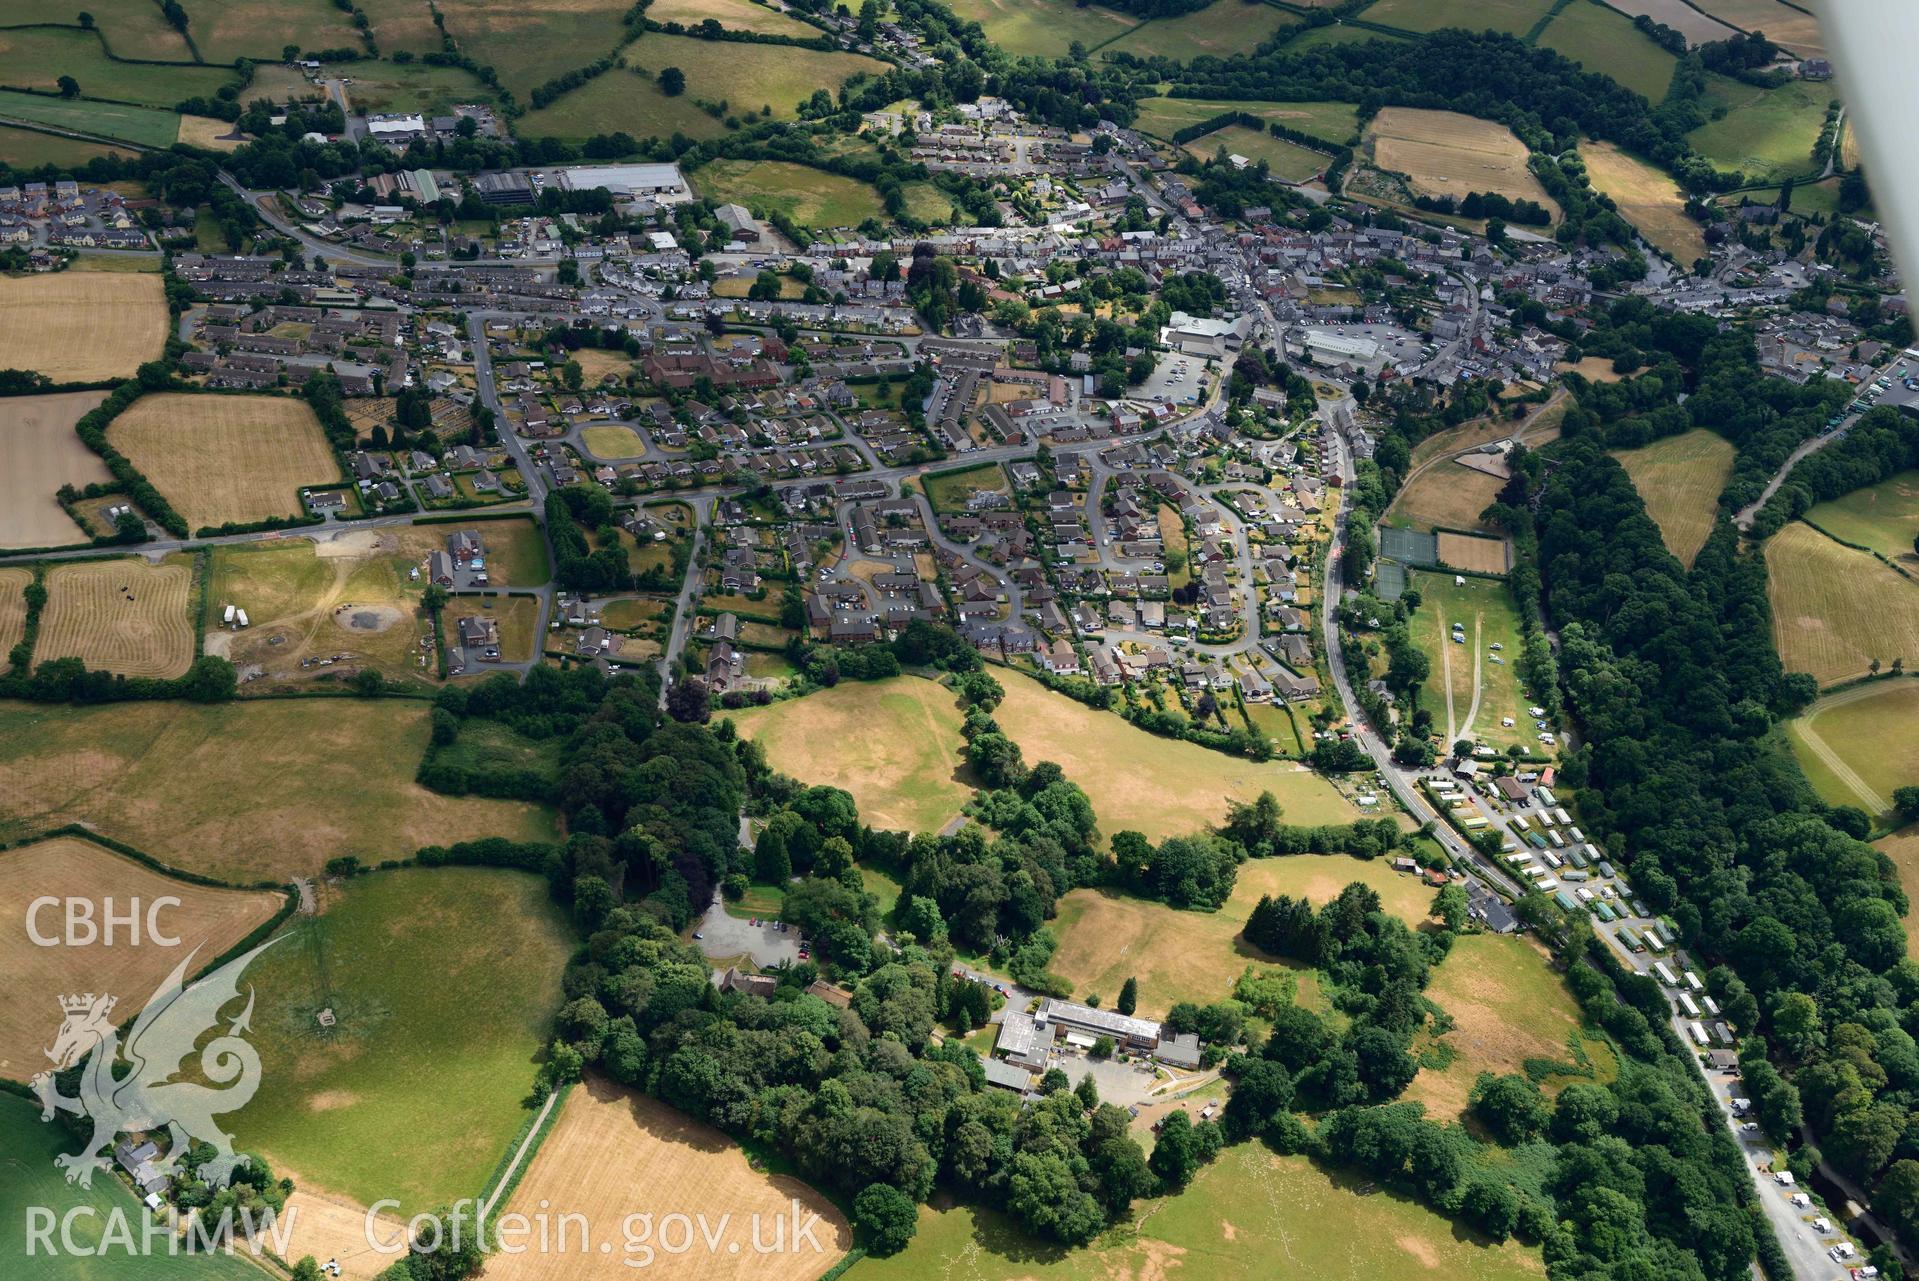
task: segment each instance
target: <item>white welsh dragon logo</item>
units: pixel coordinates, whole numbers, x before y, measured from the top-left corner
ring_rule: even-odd
[[[52,1048],[45,1052],[55,1067],[34,1077],[31,1083],[43,1106],[42,1120],[52,1120],[58,1110],[92,1119],[94,1133],[82,1152],[55,1156],[68,1182],[90,1187],[94,1171],[110,1168],[107,1155],[117,1134],[166,1128],[171,1136],[171,1148],[152,1165],[162,1173],[171,1171],[194,1139],[213,1145],[217,1152],[198,1173],[212,1187],[226,1187],[235,1169],[247,1162],[212,1118],[242,1108],[258,1089],[261,1065],[256,1051],[241,1035],[249,1030],[254,998],[249,987],[246,1008],[199,1052],[199,1068],[205,1079],[230,1088],[214,1089],[194,1081],[173,1080],[201,1036],[219,1022],[221,1009],[238,997],[240,974],[274,939],[232,961],[187,987],[184,981],[198,948],[179,964],[144,1007],[122,1046],[110,1016],[117,999],[110,995],[61,997],[65,1018]],[[61,1095],[53,1075],[83,1062],[77,1098]]]

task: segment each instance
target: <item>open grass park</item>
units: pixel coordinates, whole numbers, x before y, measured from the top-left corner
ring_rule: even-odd
[[[241,1145],[261,1151],[300,1183],[368,1205],[395,1197],[406,1215],[479,1192],[526,1118],[525,1103],[560,995],[559,974],[573,940],[540,877],[477,867],[376,872],[328,889],[322,914],[297,918],[246,973],[258,994],[253,1039],[262,1063],[260,1091],[226,1122]]]
[[[1785,727],[1794,756],[1824,802],[1837,806],[1854,806],[1881,822],[1891,820],[1893,790],[1919,781],[1919,684],[1906,678],[1857,684],[1819,699]]]
[[[1536,756],[1547,754],[1538,740],[1518,670],[1521,652],[1519,615],[1505,580],[1463,576],[1441,572],[1411,572],[1407,590],[1418,590],[1422,600],[1410,623],[1414,642],[1431,661],[1430,673],[1420,692],[1420,705],[1432,713],[1435,728],[1446,747],[1462,737],[1503,750],[1517,744]]]
[[[1634,449],[1617,451],[1614,455],[1627,470],[1670,552],[1690,567],[1712,530],[1719,513],[1717,498],[1731,475],[1735,451],[1730,441],[1702,427]]]
[[[0,838],[14,840],[67,823],[85,822],[181,869],[243,884],[317,874],[327,858],[352,853],[368,863],[409,855],[422,846],[491,836],[546,841],[556,835],[549,810],[521,802],[440,796],[412,782],[430,733],[428,705],[412,701],[275,700],[214,706],[180,702],[136,702],[81,708],[0,701]]]
[[[1801,521],[1781,528],[1765,545],[1774,642],[1787,671],[1810,673],[1823,686],[1868,674],[1875,659],[1885,669],[1895,658],[1919,663],[1919,586],[1868,554],[1843,545]]]
[[[1179,1195],[1136,1205],[1137,1232],[1112,1234],[1081,1251],[1068,1252],[1027,1237],[1000,1213],[968,1206],[921,1209],[917,1235],[906,1251],[887,1259],[867,1258],[846,1273],[850,1281],[918,1281],[932,1273],[956,1281],[992,1281],[1010,1276],[1045,1281],[1102,1281],[1187,1275],[1229,1281],[1296,1275],[1323,1281],[1375,1281],[1383,1277],[1419,1276],[1437,1281],[1524,1281],[1544,1275],[1537,1253],[1511,1243],[1496,1247],[1393,1192],[1357,1195],[1363,1181],[1317,1167],[1302,1157],[1279,1157],[1257,1142],[1228,1148]]]

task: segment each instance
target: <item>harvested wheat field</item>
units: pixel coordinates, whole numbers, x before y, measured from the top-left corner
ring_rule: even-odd
[[[163,355],[169,319],[160,275],[68,272],[0,279],[0,365],[43,373],[57,383],[96,382],[132,376],[140,364]]]
[[[435,794],[413,781],[430,736],[430,706],[417,700],[280,699],[208,705],[179,701],[143,701],[81,707],[0,701],[0,840],[15,840],[68,823],[86,823],[181,869],[237,883],[316,875],[331,856],[355,855],[368,864],[413,853],[423,846],[497,836],[518,841],[550,841],[555,835],[551,811],[528,803]]]
[[[173,678],[185,674],[193,659],[194,630],[187,609],[193,573],[187,556],[174,556],[157,566],[136,558],[57,565],[47,576],[48,599],[41,620],[34,655],[36,662],[76,656],[90,669],[137,677]]]
[[[26,615],[25,589],[32,581],[32,571],[20,568],[0,568],[0,656],[8,653],[24,639]]]
[[[1649,242],[1685,267],[1708,253],[1701,226],[1685,212],[1686,198],[1673,177],[1609,143],[1590,141],[1580,147],[1592,185],[1614,201],[1623,217]]]
[[[1502,538],[1487,538],[1442,531],[1435,536],[1440,564],[1464,572],[1504,575],[1510,567],[1509,544]]]
[[[66,483],[79,487],[112,479],[103,461],[81,441],[73,429],[80,418],[104,401],[104,392],[78,392],[0,399],[0,547],[17,548],[54,546],[82,541],[83,533],[57,502],[54,494]],[[0,356],[0,366],[10,357]]]
[[[1556,213],[1557,207],[1527,166],[1529,152],[1504,125],[1453,112],[1396,107],[1380,110],[1365,134],[1375,164],[1380,169],[1405,175],[1419,194],[1462,198],[1472,192],[1495,192],[1516,200],[1532,200]]]
[[[285,1256],[296,1260],[309,1254],[317,1260],[337,1260],[343,1281],[371,1281],[394,1264],[395,1256],[379,1250],[367,1240],[368,1209],[349,1200],[316,1190],[307,1178],[296,1178],[296,1190],[288,1196],[281,1222],[289,1224],[289,1246]],[[378,1240],[403,1240],[406,1230],[405,1221],[388,1214],[374,1215]]]
[[[1443,1121],[1461,1116],[1479,1073],[1524,1073],[1527,1060],[1555,1060],[1569,1070],[1552,1074],[1540,1083],[1549,1094],[1576,1080],[1609,1081],[1617,1074],[1617,1061],[1607,1041],[1581,1030],[1577,1003],[1538,945],[1520,936],[1470,935],[1459,938],[1444,961],[1434,970],[1425,995],[1456,1022],[1452,1030],[1436,1040],[1453,1056],[1444,1068],[1423,1067],[1403,1097],[1425,1104],[1429,1114]]]
[[[230,152],[236,150],[247,140],[245,136],[229,137],[241,133],[237,125],[215,118],[192,115],[181,115],[178,142],[214,151]]]
[[[114,1022],[133,1014],[191,951],[197,949],[188,974],[198,972],[279,911],[286,901],[280,892],[209,887],[175,879],[87,840],[63,835],[0,853],[0,970],[10,977],[0,1001],[0,1076],[20,1081],[47,1066],[43,1053],[61,1022],[55,994],[89,992],[114,995],[120,1003]],[[173,897],[179,905],[161,907],[152,922],[177,946],[149,939],[144,907],[138,938],[130,941],[122,925],[112,947],[104,943],[39,946],[30,940],[29,925],[43,936],[60,934],[64,927],[57,914],[43,911],[30,923],[27,918],[28,903],[43,897],[101,900],[111,895],[121,911],[130,899],[150,906],[163,897]]]
[[[170,393],[141,398],[111,423],[108,432],[111,443],[134,463],[195,529],[232,523],[244,524],[303,514],[299,488],[341,480],[339,465],[312,410],[302,401],[286,397],[201,395]]]
[[[633,1276],[638,1268],[651,1275],[707,1281],[810,1281],[828,1271],[852,1245],[852,1229],[827,1198],[798,1179],[756,1171],[738,1145],[724,1134],[645,1096],[591,1076],[571,1090],[554,1125],[505,1209],[530,1217],[549,1206],[584,1216],[591,1250],[579,1246],[577,1227],[563,1249],[496,1253],[487,1260],[487,1281],[552,1281]],[[704,1220],[715,1242],[703,1239],[694,1225]],[[646,1215],[650,1236],[642,1231],[633,1215]],[[795,1234],[796,1226],[811,1224],[811,1234]],[[609,1241],[613,1249],[603,1255],[597,1243]],[[522,1244],[531,1245],[538,1236],[522,1236]]]
[[[1781,528],[1765,546],[1775,645],[1787,670],[1812,674],[1821,686],[1867,674],[1874,659],[1887,668],[1895,658],[1919,663],[1919,587],[1867,553],[1843,546],[1800,521]]]
[[[1652,519],[1658,524],[1664,541],[1674,556],[1690,567],[1712,530],[1719,514],[1718,498],[1732,472],[1735,451],[1730,441],[1702,427],[1640,448],[1614,452],[1632,479]]]

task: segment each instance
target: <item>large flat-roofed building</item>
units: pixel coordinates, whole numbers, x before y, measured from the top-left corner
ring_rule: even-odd
[[[988,1058],[982,1061],[985,1077],[988,1084],[1023,1094],[1031,1087],[1031,1073],[1024,1067],[1005,1061]]]
[[[1008,1009],[1003,1016],[995,1048],[1009,1062],[1033,1071],[1043,1071],[1054,1042],[1056,1029],[1050,1026],[1041,1027],[1032,1016],[1020,1010]]]
[[[1152,1054],[1161,1041],[1161,1026],[1157,1021],[1125,1015],[1055,998],[1048,998],[1042,1001],[1035,1023],[1040,1028],[1056,1028],[1068,1034],[1076,1032],[1095,1037],[1110,1036],[1119,1048],[1133,1053]]]
[[[575,166],[559,171],[565,189],[576,191],[605,189],[617,197],[649,199],[661,204],[681,203],[692,199],[692,192],[677,165],[666,163],[644,163],[617,165]]]

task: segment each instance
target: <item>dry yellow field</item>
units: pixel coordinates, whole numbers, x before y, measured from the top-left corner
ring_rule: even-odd
[[[54,998],[59,994],[89,992],[114,995],[120,1001],[114,1022],[132,1016],[191,950],[198,949],[188,973],[199,971],[280,910],[284,896],[273,891],[214,888],[174,879],[89,841],[63,836],[0,853],[0,971],[10,976],[4,996],[0,996],[0,1076],[22,1081],[48,1065],[42,1051],[51,1044],[62,1017]],[[40,946],[28,936],[29,924],[42,936],[65,937],[62,914],[44,909],[29,923],[27,905],[43,896],[93,900],[98,915],[101,901],[111,896],[116,912],[127,912],[130,900],[142,904],[139,938],[130,941],[122,924],[111,947],[103,941]],[[148,908],[165,896],[179,903],[159,908],[152,921],[177,945],[155,943],[146,935]]]
[[[1802,56],[1825,56],[1826,48],[1815,17],[1807,9],[1811,7],[1805,3],[1789,6],[1776,0],[1698,0],[1697,7],[1717,19],[1745,31],[1762,31],[1771,40]]]
[[[1893,861],[1900,883],[1910,900],[1919,901],[1919,827],[1910,826],[1874,842],[1875,847]],[[1919,921],[1909,914],[1905,922],[1907,935],[1907,952],[1909,957],[1919,960]]]
[[[1505,483],[1498,477],[1448,460],[1416,473],[1401,490],[1390,507],[1391,523],[1408,525],[1425,531],[1442,527],[1490,531],[1493,527],[1481,518],[1482,514],[1497,498]]]
[[[192,529],[302,514],[299,487],[334,483],[342,474],[316,417],[304,401],[285,397],[166,394],[141,398],[109,425],[109,438],[180,512]]]
[[[94,382],[131,376],[140,364],[163,355],[169,320],[160,276],[62,272],[53,274],[0,279],[0,350],[6,367],[34,370],[58,382]]]
[[[1614,453],[1631,477],[1669,550],[1689,567],[1711,533],[1718,515],[1718,497],[1733,469],[1735,450],[1729,441],[1702,427],[1640,448]]]
[[[817,30],[770,7],[747,0],[660,0],[657,4],[649,6],[648,14],[656,23],[679,22],[690,29],[709,19],[716,20],[728,29],[807,38],[815,34]]]
[[[191,115],[181,115],[177,141],[190,145],[216,151],[235,151],[245,139],[231,139],[225,136],[237,132],[237,125],[215,118]]]
[[[308,1179],[296,1178],[296,1190],[287,1198],[281,1222],[289,1224],[289,1247],[285,1254],[294,1261],[311,1254],[316,1260],[335,1260],[340,1264],[342,1281],[371,1281],[394,1264],[395,1255],[381,1252],[368,1242],[366,1229],[368,1209],[349,1200],[316,1190]],[[405,1221],[388,1214],[376,1215],[376,1231],[382,1240],[402,1239],[406,1230]]]
[[[26,611],[24,592],[34,577],[30,571],[18,568],[0,568],[0,657],[5,655],[24,638]]]
[[[73,426],[106,398],[102,392],[78,392],[0,399],[0,548],[48,547],[83,541],[83,534],[54,498],[64,483],[81,487],[112,478],[103,461],[78,438]],[[0,366],[11,358],[0,354]]]
[[[1207,1003],[1225,998],[1247,964],[1296,969],[1291,963],[1266,956],[1242,937],[1243,927],[1261,896],[1287,894],[1321,905],[1332,900],[1348,884],[1361,881],[1379,893],[1386,910],[1415,926],[1427,918],[1436,892],[1415,877],[1393,871],[1387,861],[1312,854],[1254,860],[1241,866],[1233,893],[1217,913],[1186,911],[1110,889],[1077,888],[1061,898],[1052,928],[1060,943],[1050,968],[1070,982],[1077,996],[1095,994],[1110,1002],[1128,977],[1137,979],[1140,1011],[1151,1016],[1163,1015],[1177,1001]],[[1311,1005],[1318,989],[1312,972],[1300,970],[1300,1004]]]
[[[1887,668],[1895,658],[1919,664],[1919,587],[1866,553],[1843,546],[1799,521],[1780,529],[1765,546],[1775,645],[1787,670],[1812,674],[1821,686],[1867,674],[1874,658]]]
[[[1461,198],[1472,192],[1496,192],[1514,199],[1530,199],[1557,213],[1556,205],[1527,167],[1528,149],[1503,125],[1453,112],[1391,107],[1381,110],[1366,131],[1374,162],[1381,169],[1406,175],[1416,191],[1428,195]]]
[[[179,555],[158,565],[132,558],[58,565],[47,575],[48,599],[41,620],[34,657],[39,664],[56,658],[77,657],[90,669],[131,676],[169,678],[183,675],[192,663],[194,632],[187,607],[193,575],[188,558]]]
[[[1580,147],[1592,185],[1613,200],[1620,212],[1648,241],[1686,268],[1708,252],[1701,226],[1685,212],[1686,198],[1672,177],[1610,143],[1589,140]]]
[[[677,1112],[657,1100],[590,1077],[571,1090],[552,1128],[498,1221],[507,1230],[513,1216],[565,1211],[583,1216],[591,1250],[579,1245],[580,1229],[574,1227],[564,1246],[541,1252],[536,1234],[520,1234],[521,1252],[500,1251],[488,1258],[487,1281],[556,1281],[646,1274],[708,1281],[811,1281],[831,1268],[852,1245],[851,1227],[828,1199],[798,1179],[754,1171],[742,1149],[724,1134]],[[818,1216],[810,1236],[794,1234],[796,1213],[801,1223]],[[709,1244],[695,1225],[703,1220],[717,1244]],[[634,1215],[650,1216],[644,1233]],[[610,1253],[599,1253],[600,1242],[611,1242]]]
[[[1471,572],[1494,574],[1505,574],[1509,567],[1508,545],[1504,539],[1477,537],[1448,532],[1439,532],[1436,537],[1438,555],[1441,563],[1450,568]]]

